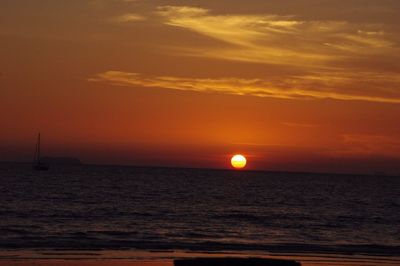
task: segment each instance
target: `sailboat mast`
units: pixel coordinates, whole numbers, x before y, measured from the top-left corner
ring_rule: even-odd
[[[39,131],[38,135],[37,144],[36,142],[35,159],[35,163],[33,167],[34,170],[43,171],[47,171],[49,168],[50,167],[46,164],[41,162],[41,135]]]
[[[40,137],[40,133],[39,131],[38,138],[38,142],[37,146],[38,144],[37,151],[37,162],[40,162],[40,144],[41,138]]]

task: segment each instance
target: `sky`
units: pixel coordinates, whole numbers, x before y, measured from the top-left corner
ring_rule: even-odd
[[[264,0],[230,1],[119,0],[1,0],[0,9],[0,161],[32,161],[37,133],[42,132],[44,154],[48,156],[74,156],[88,163],[224,168],[229,168],[229,157],[240,152],[248,158],[248,169],[263,170],[363,173],[383,172],[400,175],[400,0]]]

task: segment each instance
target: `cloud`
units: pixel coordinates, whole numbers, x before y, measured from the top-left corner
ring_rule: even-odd
[[[383,29],[384,25],[372,24],[360,24],[331,20],[304,20],[291,16],[285,16],[269,14],[253,15],[244,14],[240,15],[216,15],[210,10],[198,7],[178,6],[159,6],[157,14],[164,18],[164,24],[171,26],[183,28],[226,43],[227,47],[203,47],[199,48],[189,47],[181,47],[184,55],[200,56],[239,61],[286,65],[315,67],[330,67],[331,62],[345,61],[349,59],[365,55],[375,55],[398,50],[395,43]]]
[[[298,100],[313,99],[353,100],[358,101],[400,104],[400,79],[398,62],[400,53],[397,37],[384,24],[360,23],[338,20],[309,20],[291,15],[261,14],[219,14],[206,8],[189,6],[159,6],[156,11],[157,21],[171,27],[181,28],[220,42],[219,44],[200,45],[182,41],[180,45],[173,47],[174,55],[180,55],[266,64],[269,68],[279,66],[274,75],[258,77],[252,79],[235,77],[207,79],[169,76],[145,76],[141,74],[117,71],[110,71],[99,74],[89,80],[112,83],[116,85],[142,87],[153,87],[177,90],[277,98]],[[113,18],[115,23],[138,21],[146,19],[138,14],[131,13]]]
[[[381,135],[355,134],[344,134],[342,137],[343,141],[346,146],[346,148],[341,149],[328,152],[330,155],[335,156],[341,157],[346,156],[372,156],[381,155],[391,157],[399,157],[400,149],[400,138],[391,136]]]
[[[374,91],[367,94],[357,90],[351,90],[344,86],[342,90],[330,87],[323,83],[331,77],[314,77],[306,76],[279,78],[267,80],[263,79],[222,78],[216,79],[194,78],[190,78],[167,76],[161,76],[147,77],[137,73],[133,73],[117,71],[109,71],[98,74],[94,77],[88,80],[92,82],[106,82],[113,85],[135,87],[151,87],[175,90],[225,94],[275,98],[301,100],[310,99],[323,99],[346,100],[388,103],[400,103],[400,92],[396,92],[388,97],[386,91]],[[338,84],[347,82],[346,78],[338,78],[338,80],[333,82]],[[354,77],[349,78],[354,80]]]
[[[123,23],[132,22],[143,21],[147,19],[143,16],[139,14],[133,13],[129,13],[121,15],[111,18],[110,21],[116,23]]]

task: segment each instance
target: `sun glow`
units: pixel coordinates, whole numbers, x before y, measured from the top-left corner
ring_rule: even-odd
[[[247,162],[246,158],[242,155],[239,154],[235,155],[231,158],[231,165],[236,169],[241,169],[245,167]]]

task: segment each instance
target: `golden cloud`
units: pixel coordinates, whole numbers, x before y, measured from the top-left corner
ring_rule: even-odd
[[[119,23],[123,23],[132,22],[143,21],[147,19],[143,16],[139,14],[133,13],[128,13],[126,14],[121,15],[111,18],[110,21],[112,22]]]
[[[327,67],[330,62],[341,61],[361,55],[375,55],[387,52],[393,54],[397,49],[395,43],[382,29],[383,25],[371,24],[357,24],[344,21],[309,21],[297,19],[293,16],[263,15],[214,15],[210,10],[198,7],[178,6],[160,6],[157,11],[158,15],[162,16],[166,25],[183,28],[226,43],[228,46],[223,48],[207,47],[197,48],[181,47],[185,55],[202,56],[224,59],[271,64],[286,64],[298,66],[319,67]]]
[[[355,89],[350,86],[358,76],[349,76],[344,78],[324,77],[319,75],[313,76],[302,76],[271,79],[272,80],[256,79],[226,78],[215,79],[197,78],[191,78],[164,76],[147,77],[137,73],[133,73],[117,71],[107,71],[89,79],[92,82],[106,82],[113,85],[135,87],[161,88],[175,90],[225,94],[275,98],[300,100],[301,99],[323,99],[346,100],[362,101],[386,103],[400,103],[400,93],[395,92],[389,95],[386,90],[374,90],[368,93]],[[384,75],[376,78],[385,79]],[[394,82],[398,83],[399,79],[395,79]]]

